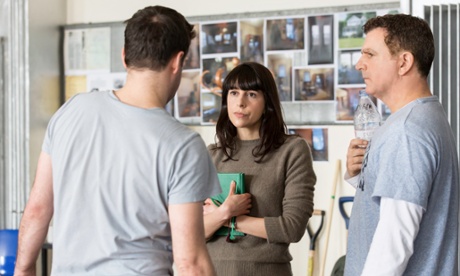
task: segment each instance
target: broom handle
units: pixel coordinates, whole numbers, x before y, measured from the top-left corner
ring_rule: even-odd
[[[325,249],[323,254],[321,263],[320,276],[324,276],[324,272],[327,253],[330,234],[333,210],[335,200],[335,196],[337,184],[339,177],[341,174],[341,161],[339,158],[336,162],[336,166],[333,184],[332,189],[331,198],[329,207],[329,211],[327,213],[328,217],[327,219],[326,238]]]

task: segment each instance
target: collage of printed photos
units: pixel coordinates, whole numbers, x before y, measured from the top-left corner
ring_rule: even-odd
[[[261,63],[271,70],[277,84],[279,96],[285,110],[294,104],[300,104],[302,112],[308,117],[310,112],[328,114],[327,118],[336,118],[331,124],[351,124],[358,101],[359,90],[365,89],[363,78],[355,66],[361,55],[361,49],[365,35],[362,30],[363,24],[370,18],[380,15],[400,12],[396,9],[338,13],[321,15],[300,15],[284,17],[256,18],[215,21],[206,21],[193,23],[197,36],[192,41],[184,66],[181,83],[175,97],[165,108],[183,124],[215,125],[221,109],[222,83],[229,72],[239,63],[249,61]],[[119,58],[119,50],[123,45],[123,25],[118,28],[102,27],[65,30],[64,38],[65,89],[64,101],[77,93],[121,88],[125,83],[126,73]],[[324,127],[294,124],[293,128],[288,126],[289,132],[298,134],[306,139],[312,150],[314,161],[328,161],[328,129]],[[389,111],[383,103],[376,101],[384,120],[389,115]],[[305,106],[313,106],[317,107],[314,111]],[[325,109],[324,104],[334,107]]]
[[[215,124],[220,111],[222,83],[227,74],[240,62],[251,61],[262,63],[271,70],[278,86],[278,92],[282,102],[320,102],[329,101],[336,102],[336,122],[351,122],[358,102],[358,91],[365,88],[361,73],[354,67],[361,55],[360,51],[364,40],[363,25],[369,18],[388,13],[398,13],[398,10],[378,10],[347,13],[340,13],[327,15],[297,16],[278,18],[241,19],[216,22],[202,22],[194,24],[197,36],[192,42],[183,73],[183,78],[175,99],[174,109],[176,117],[182,121],[187,118],[193,117],[202,124]],[[379,103],[382,114],[388,116],[388,109]]]

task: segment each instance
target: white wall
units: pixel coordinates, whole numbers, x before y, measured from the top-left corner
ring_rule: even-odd
[[[154,1],[144,0],[129,1],[119,0],[67,0],[67,24],[90,23],[120,21],[130,18],[133,13],[146,6],[155,5],[163,5],[177,10],[185,16],[195,16],[225,14],[267,11],[286,10],[291,10],[309,8],[316,8],[337,6],[358,5],[363,5],[400,2],[397,0],[327,0],[317,1],[295,0],[282,1],[278,0],[254,0],[250,1],[244,0],[235,0],[224,2],[209,0],[196,0],[192,1],[186,0],[158,0]]]
[[[269,0],[233,0],[230,4],[208,0],[183,1],[179,0],[168,0],[154,1],[140,0],[136,1],[96,0],[67,0],[67,23],[72,24],[122,21],[129,18],[135,12],[147,5],[162,5],[174,8],[186,16],[201,16],[221,14],[256,12],[327,7],[334,6],[378,4],[379,3],[395,3],[400,1],[370,0],[328,0],[316,1],[294,0],[289,1]],[[336,190],[335,197],[354,195],[354,190],[341,180],[345,169],[346,153],[349,141],[354,137],[352,125],[335,125],[333,126],[326,126],[329,130],[329,162],[314,162],[314,169],[317,175],[317,181],[315,193],[315,209],[322,209],[329,213],[336,164],[336,160],[341,160],[342,172]],[[332,214],[332,221],[325,265],[324,275],[330,275],[332,268],[339,257],[345,254],[346,246],[346,231],[344,221],[340,215],[336,201],[332,213],[326,214],[326,218]],[[291,244],[291,253],[294,259],[292,265],[294,275],[305,275],[307,271],[307,265],[309,246],[309,237],[307,233],[299,243]],[[315,261],[315,276],[319,272],[323,255],[325,251],[327,225],[325,225],[317,242]],[[190,127],[200,133],[207,144],[214,142],[214,126],[192,126]],[[311,221],[314,230],[317,226],[320,218],[316,216]]]
[[[29,10],[29,56],[30,96],[30,167],[31,184],[33,183],[39,155],[41,151],[41,147],[47,124],[52,115],[60,107],[60,85],[59,80],[60,74],[59,65],[60,59],[59,52],[59,39],[60,33],[57,27],[66,23],[66,15],[62,13],[66,10],[65,2],[58,0],[35,0],[29,2],[28,6]],[[43,13],[42,6],[49,6],[47,13]]]

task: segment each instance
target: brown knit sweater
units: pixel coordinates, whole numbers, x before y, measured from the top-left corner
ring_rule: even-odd
[[[208,249],[218,274],[223,276],[232,275],[292,275],[290,264],[292,258],[289,252],[289,244],[300,240],[305,233],[306,225],[313,211],[313,195],[316,178],[312,165],[312,157],[310,149],[306,141],[300,137],[290,136],[280,148],[265,156],[261,163],[256,163],[252,154],[252,149],[258,144],[260,140],[238,141],[238,150],[234,156],[235,161],[231,160],[223,162],[226,158],[221,149],[216,150],[216,144],[207,146],[218,172],[243,172],[245,176],[245,190],[252,195],[252,206],[249,216],[265,218],[265,224],[268,240],[249,235],[238,237],[236,243],[227,243],[224,236],[215,236],[208,241]]]

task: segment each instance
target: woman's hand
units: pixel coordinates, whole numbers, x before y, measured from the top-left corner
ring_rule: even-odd
[[[239,194],[235,194],[236,184],[233,180],[230,186],[229,193],[226,199],[219,208],[221,207],[226,219],[230,219],[232,217],[247,214],[250,212],[250,208],[252,207],[251,202],[251,196],[249,193]]]
[[[208,198],[204,201],[203,208],[203,215],[209,214],[217,210],[221,215],[223,220],[227,220],[232,217],[250,213],[249,212],[251,207],[251,196],[249,193],[241,194],[235,194],[236,184],[233,180],[230,186],[229,193],[226,199],[220,206],[216,206],[210,198]]]
[[[203,205],[203,210],[205,233],[205,238],[208,240],[221,226],[228,225],[229,220],[233,217],[249,213],[251,206],[251,195],[248,193],[235,195],[236,183],[232,180],[227,198],[220,206],[216,206],[210,198],[206,199]]]
[[[239,216],[240,215],[244,215],[249,214],[249,210],[251,209],[251,194],[247,193],[243,194],[235,194],[236,186],[235,180],[230,183],[230,189],[227,197],[220,207],[226,216],[224,216],[228,219]]]

